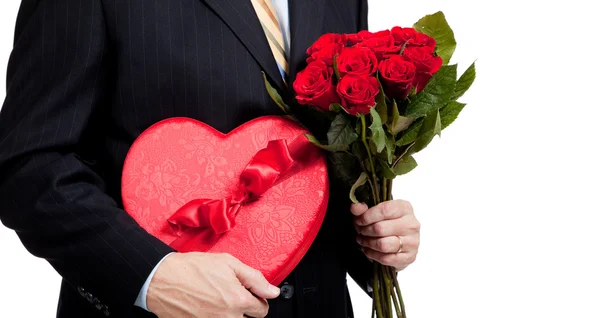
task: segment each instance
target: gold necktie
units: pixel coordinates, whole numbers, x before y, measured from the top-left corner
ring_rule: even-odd
[[[288,74],[288,63],[286,55],[283,37],[281,30],[280,25],[273,7],[272,0],[251,0],[252,3],[268,40],[270,47],[275,59],[280,67],[283,69],[286,75]]]

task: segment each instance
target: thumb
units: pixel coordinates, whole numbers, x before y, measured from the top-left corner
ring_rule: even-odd
[[[368,206],[364,203],[360,203],[356,204],[352,204],[350,209],[352,214],[356,216],[359,216],[363,214],[368,211]]]
[[[262,298],[268,299],[272,299],[278,297],[280,293],[279,288],[275,286],[270,284],[265,278],[261,272],[238,261],[230,265],[233,270],[241,284],[250,291],[256,296]]]

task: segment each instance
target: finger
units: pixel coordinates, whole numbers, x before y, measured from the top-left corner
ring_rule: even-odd
[[[230,262],[230,265],[233,270],[241,284],[255,295],[262,298],[271,299],[278,297],[280,292],[279,288],[275,286],[270,284],[264,277],[261,272],[255,269],[244,264],[236,259],[235,261]]]
[[[368,226],[360,227],[358,229],[358,233],[364,236],[371,237],[382,237],[395,236],[400,230],[401,225],[398,224],[398,220],[384,220],[386,221],[381,221]]]
[[[359,203],[357,204],[352,204],[350,209],[352,214],[356,216],[362,215],[363,213],[367,212],[368,208],[368,206],[364,203]]]
[[[363,251],[366,257],[381,264],[388,266],[392,266],[398,270],[402,270],[415,261],[417,253],[415,252],[389,253],[383,253],[367,248],[363,248]]]
[[[243,308],[245,316],[256,318],[261,318],[265,317],[268,313],[269,307],[268,303],[265,299],[261,299],[256,297],[252,295],[247,292],[249,294],[249,298],[246,301],[245,307]]]
[[[373,238],[361,236],[359,235],[357,238],[357,243],[362,247],[368,248],[382,253],[398,253],[398,251],[403,252],[413,252],[418,251],[420,243],[420,238],[418,234],[414,234],[409,236],[395,236],[380,238]]]
[[[380,238],[372,238],[359,235],[357,238],[357,243],[363,247],[366,247],[382,253],[395,253],[399,252],[400,248],[404,248],[404,246],[401,246],[400,238],[397,236],[392,236]],[[405,243],[402,241],[402,245]]]
[[[357,230],[358,233],[364,236],[375,237],[400,236],[408,236],[420,232],[420,224],[414,216],[415,215],[407,215],[399,219],[387,220],[380,221],[367,226],[359,226]]]
[[[355,221],[357,225],[362,226],[366,226],[378,222],[385,220],[396,219],[403,217],[403,216],[413,214],[413,210],[411,205],[408,201],[398,200],[394,200],[392,201],[386,201],[379,204],[369,209],[365,212],[361,214],[356,216]]]

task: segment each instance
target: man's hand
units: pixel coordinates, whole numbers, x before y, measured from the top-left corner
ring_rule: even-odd
[[[412,207],[409,202],[400,200],[393,200],[384,202],[369,209],[365,204],[352,204],[351,211],[355,216],[354,223],[358,233],[357,242],[363,247],[363,251],[368,258],[376,261],[384,265],[392,266],[398,270],[402,270],[415,261],[420,242],[420,224],[414,215]]]
[[[276,298],[279,294],[279,288],[269,284],[260,271],[254,269],[244,264],[232,256],[227,254],[193,253],[177,253],[169,256],[160,264],[150,284],[147,297],[148,309],[160,318],[191,317],[234,317],[238,318],[246,316],[253,317],[265,317],[268,312],[268,304],[266,299]]]

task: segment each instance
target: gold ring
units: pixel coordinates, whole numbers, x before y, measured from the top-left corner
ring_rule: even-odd
[[[403,242],[401,237],[399,236],[397,236],[399,240],[399,248],[397,252],[395,253],[397,254],[402,252],[403,246]]]

